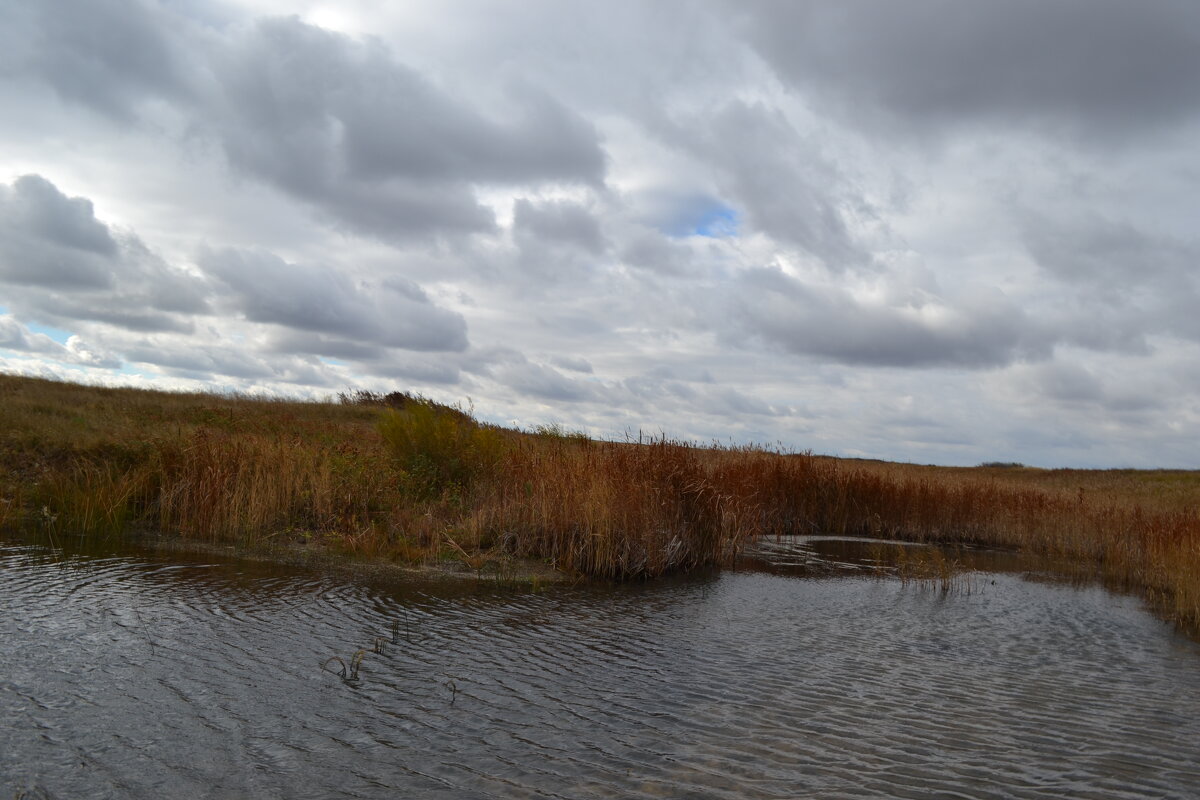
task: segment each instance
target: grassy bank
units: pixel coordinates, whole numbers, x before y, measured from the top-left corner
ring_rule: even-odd
[[[525,433],[478,424],[466,413],[405,395],[355,395],[334,403],[296,403],[76,386],[0,375],[0,525],[107,534],[136,529],[162,530],[200,541],[256,546],[276,542],[310,542],[333,550],[409,563],[457,560],[482,573],[509,556],[545,560],[567,573],[613,578],[649,577],[673,570],[728,563],[750,537],[798,533],[865,535],[1010,547],[1069,563],[1077,574],[1141,592],[1168,616],[1189,624],[1200,624],[1200,472],[1039,470],[1018,467],[942,468],[773,453],[751,448],[706,449],[662,439],[632,443],[598,442],[554,428]]]

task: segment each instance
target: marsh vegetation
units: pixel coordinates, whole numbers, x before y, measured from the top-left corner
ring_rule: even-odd
[[[0,375],[0,526],[101,535],[143,530],[164,531],[197,541],[257,547],[300,542],[344,553],[415,564],[458,560],[480,575],[518,557],[543,561],[568,574],[625,580],[731,562],[751,539],[813,533],[1006,548],[1046,557],[1078,577],[1096,577],[1122,589],[1139,591],[1166,616],[1191,625],[1200,621],[1200,472],[1043,470],[1011,465],[947,468],[839,459],[745,447],[706,447],[659,437],[604,443],[553,425],[526,432],[480,424],[470,413],[412,395],[357,393],[324,404],[79,386]]]

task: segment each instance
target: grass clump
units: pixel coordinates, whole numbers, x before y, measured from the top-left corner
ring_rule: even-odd
[[[480,424],[460,410],[445,407],[423,398],[414,398],[400,410],[385,411],[376,425],[390,453],[402,470],[411,488],[419,495],[428,497],[448,492],[463,492],[479,480],[493,475],[504,455],[505,442],[498,430]]]

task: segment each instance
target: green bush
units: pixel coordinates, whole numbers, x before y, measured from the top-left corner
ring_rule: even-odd
[[[406,474],[412,488],[419,493],[431,495],[457,489],[465,489],[478,480],[495,472],[504,454],[505,440],[496,430],[479,424],[468,415],[454,409],[444,408],[422,397],[407,404],[403,410],[384,412],[378,424],[378,429],[398,465]]]

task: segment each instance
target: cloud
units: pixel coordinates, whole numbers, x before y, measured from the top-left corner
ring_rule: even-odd
[[[61,344],[45,334],[33,332],[25,325],[11,315],[3,314],[0,318],[0,348],[36,355],[45,356],[67,364],[103,368],[119,368],[123,362],[120,358],[86,343],[78,336],[69,336],[65,344]]]
[[[33,332],[11,315],[0,315],[0,347],[12,350],[31,353],[56,354],[62,352],[63,348],[58,342],[44,334]]]
[[[1147,353],[1146,337],[1157,332],[1200,342],[1200,281],[1195,268],[1200,262],[1200,241],[1150,233],[1126,220],[1112,219],[1093,211],[1080,214],[1022,214],[1021,238],[1030,255],[1049,277],[1070,288],[1071,300],[1076,309],[1070,322],[1064,326],[1064,335],[1076,343],[1096,349],[1119,349]]]
[[[725,215],[738,219],[743,211],[748,228],[766,233],[781,244],[809,252],[833,270],[866,264],[870,258],[847,225],[847,208],[867,206],[864,200],[853,191],[836,166],[822,152],[819,143],[799,133],[783,113],[764,104],[732,100],[713,113],[660,121],[655,130],[663,139],[689,151],[713,173],[722,198],[717,204]]]
[[[6,283],[68,289],[107,289],[113,285],[112,266],[119,249],[107,227],[95,219],[92,203],[84,198],[67,198],[51,183],[38,175],[26,175],[15,180],[11,187],[0,185],[0,277]]]
[[[1157,381],[1141,385],[1127,384],[1115,386],[1091,369],[1078,363],[1062,360],[1031,367],[1020,373],[1020,379],[1038,396],[1061,407],[1083,411],[1101,411],[1111,414],[1134,413],[1160,411],[1167,407],[1165,387]]]
[[[593,374],[594,370],[592,364],[588,362],[585,358],[568,356],[552,356],[549,360],[552,365],[564,369],[584,374]]]
[[[842,287],[809,285],[773,267],[748,270],[742,277],[732,298],[732,314],[745,333],[790,353],[860,365],[914,368],[955,366],[975,369],[1004,365],[1020,358],[1047,356],[1052,342],[1040,337],[1037,326],[998,290],[964,301],[954,308],[935,297],[910,296],[906,298],[862,300]]]
[[[520,358],[502,366],[496,372],[496,377],[499,382],[523,395],[543,401],[574,403],[599,399],[604,389],[598,384],[565,376],[555,368]]]
[[[481,185],[602,184],[607,163],[594,126],[552,97],[531,87],[511,87],[502,115],[485,114],[399,61],[382,39],[357,40],[292,18],[262,18],[248,25],[203,26],[174,9],[131,0],[104,0],[95,3],[58,0],[18,14],[21,32],[5,39],[36,41],[8,59],[7,71],[36,76],[66,99],[108,115],[142,122],[163,115],[153,105],[169,109],[191,138],[215,142],[237,175],[260,180],[311,205],[327,218],[351,230],[389,240],[494,231],[492,210],[479,202],[474,188]]]
[[[65,196],[53,183],[38,175],[24,175],[8,186],[0,185],[0,284],[8,285],[6,302],[50,321],[97,320],[136,330],[189,330],[191,321],[179,315],[206,313],[205,287],[193,276],[164,262],[131,233],[116,231],[95,217],[93,204],[85,198]]]
[[[356,283],[345,274],[327,267],[289,263],[271,253],[227,248],[222,250],[204,249],[197,260],[200,267],[229,290],[224,299],[227,307],[253,322],[274,324],[300,331],[331,336],[330,341],[352,341],[360,345],[367,343],[410,350],[461,351],[467,347],[466,322],[460,314],[435,306],[418,286],[397,277]]]
[[[512,93],[506,118],[496,119],[476,111],[401,62],[379,41],[362,42],[291,19],[262,19],[213,57],[216,89],[208,107],[195,110],[199,121],[220,143],[233,166],[309,202],[353,229],[388,239],[424,234],[491,231],[495,223],[491,211],[478,202],[472,187],[481,184],[534,184],[545,181],[596,184],[602,181],[606,162],[592,126],[546,95],[530,91]]]
[[[263,381],[288,383],[322,387],[340,386],[342,382],[314,357],[297,354],[268,356],[226,340],[209,341],[181,339],[169,337],[148,337],[128,342],[121,349],[127,361],[153,367],[173,376],[202,381],[212,381],[218,376],[253,382]]]
[[[9,72],[24,71],[40,75],[60,96],[122,121],[132,120],[147,101],[163,98],[179,100],[189,95],[196,80],[194,68],[184,56],[194,50],[180,36],[180,29],[188,26],[155,4],[141,0],[48,0],[36,3],[15,3],[5,10],[6,22],[0,29],[0,44],[8,54],[1,63]]]
[[[595,255],[601,254],[606,248],[606,242],[596,219],[588,209],[581,204],[563,201],[551,201],[534,204],[524,197],[514,201],[514,231],[518,240],[533,240],[541,243],[573,247]]]
[[[1002,3],[921,0],[903,3],[880,0],[835,4],[807,0],[736,6],[748,39],[783,79],[848,118],[878,126],[880,113],[920,131],[951,125],[984,123],[1023,127],[1033,124],[1068,125],[1075,133],[1104,138],[1172,125],[1196,115],[1200,100],[1200,8],[1186,0],[1136,4],[1115,0],[1012,0]]]

